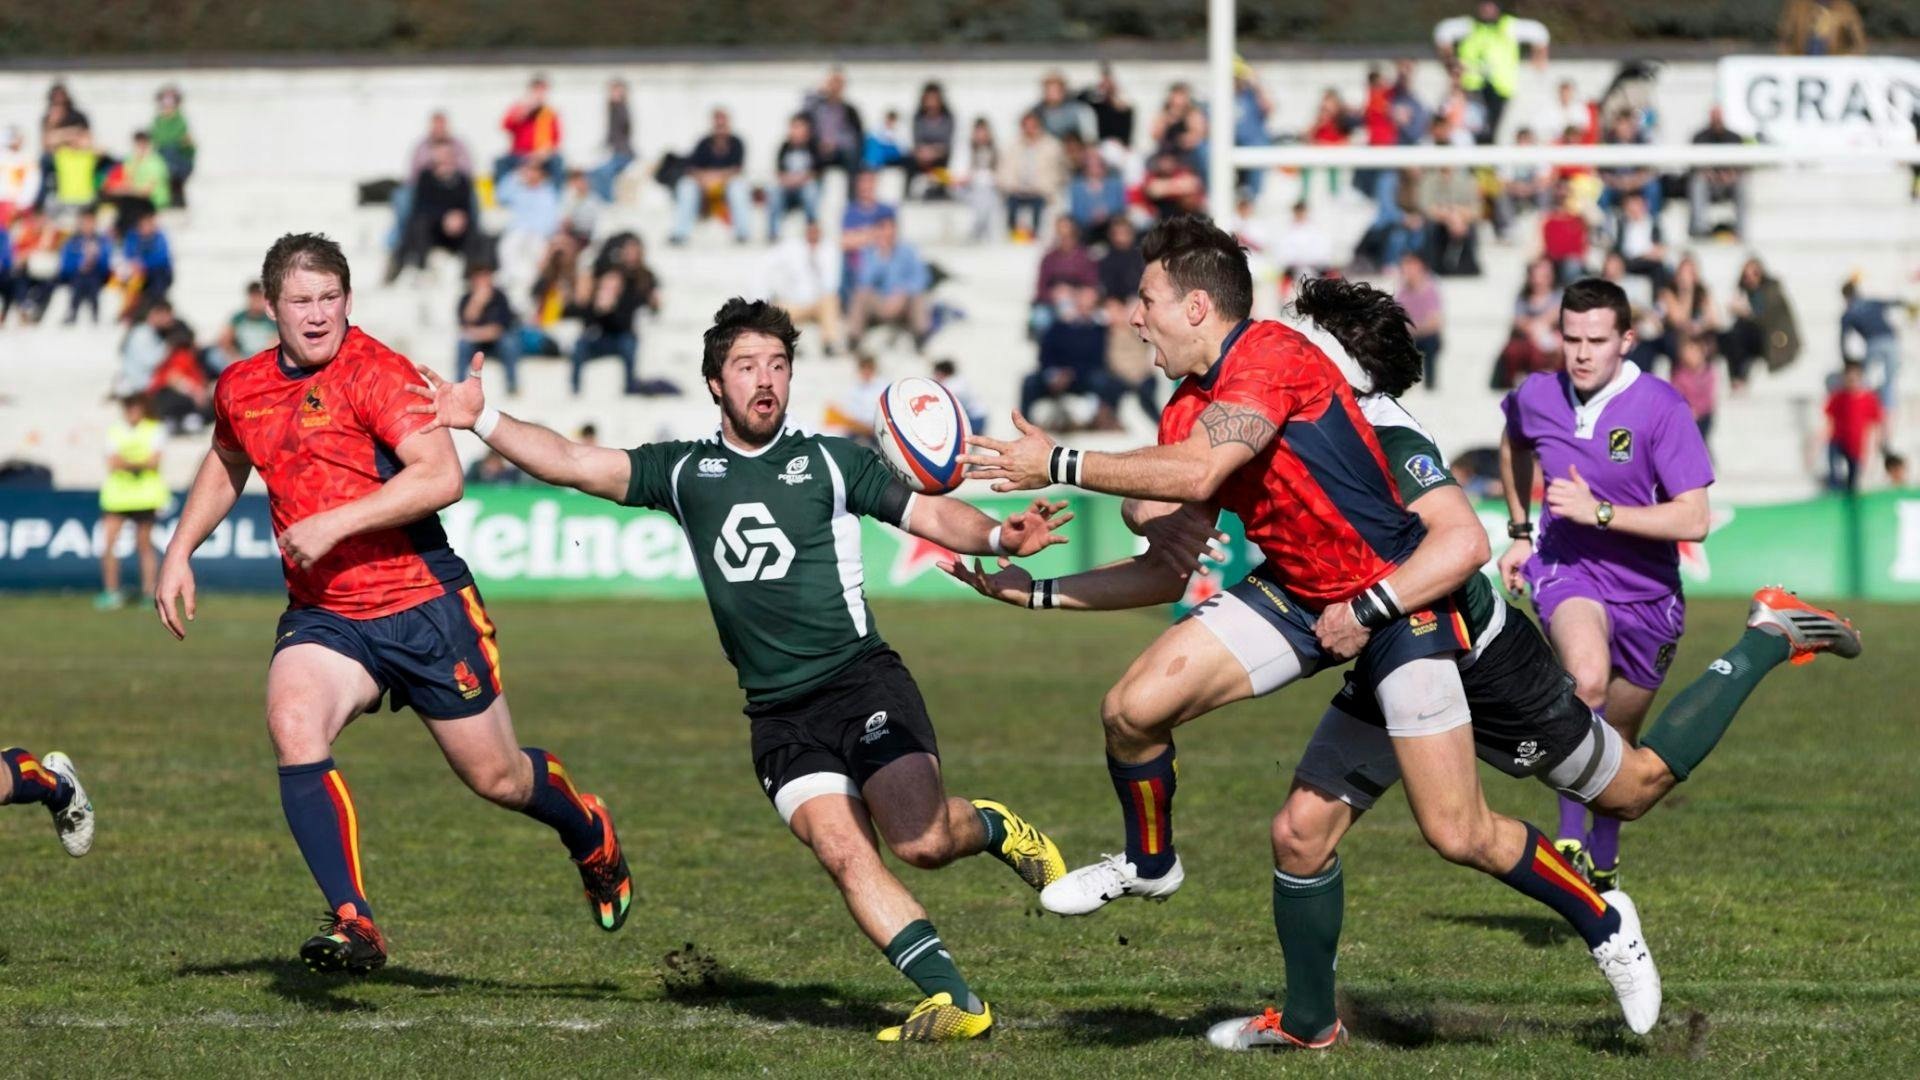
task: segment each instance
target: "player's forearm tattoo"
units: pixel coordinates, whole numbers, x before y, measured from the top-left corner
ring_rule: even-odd
[[[1277,425],[1256,409],[1216,402],[1201,412],[1199,419],[1206,430],[1212,449],[1230,443],[1244,444],[1257,454],[1267,446],[1277,431]]]

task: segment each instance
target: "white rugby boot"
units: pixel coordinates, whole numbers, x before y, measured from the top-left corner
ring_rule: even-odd
[[[64,848],[70,856],[78,857],[86,855],[92,846],[95,829],[95,814],[90,799],[78,778],[73,762],[66,754],[54,750],[41,759],[42,766],[69,782],[73,792],[68,807],[52,812],[55,827]]]
[[[1615,991],[1628,1026],[1635,1034],[1645,1034],[1653,1028],[1659,1017],[1662,995],[1660,978],[1649,948],[1645,942],[1636,908],[1628,895],[1617,890],[1602,893],[1601,899],[1620,913],[1620,928],[1606,941],[1591,950],[1594,960]]]
[[[1057,915],[1074,916],[1090,914],[1111,901],[1128,896],[1164,902],[1180,887],[1184,880],[1184,871],[1177,855],[1167,873],[1157,878],[1143,878],[1124,854],[1108,854],[1099,862],[1073,870],[1041,890],[1040,899],[1044,909]]]

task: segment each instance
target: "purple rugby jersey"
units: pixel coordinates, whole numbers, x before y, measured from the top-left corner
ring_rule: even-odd
[[[1531,446],[1539,462],[1542,485],[1567,477],[1575,465],[1597,498],[1621,506],[1650,506],[1713,483],[1714,475],[1707,449],[1684,399],[1668,383],[1645,373],[1629,360],[1614,380],[1583,405],[1576,403],[1569,378],[1563,373],[1533,373],[1501,403],[1515,447]],[[1611,599],[1625,601],[1653,599],[1680,591],[1676,543],[1636,537],[1573,522],[1559,522],[1542,504],[1537,544],[1525,572],[1536,580],[1545,563],[1577,568]]]

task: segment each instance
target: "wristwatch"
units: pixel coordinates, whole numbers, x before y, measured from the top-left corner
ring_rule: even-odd
[[[1597,503],[1596,510],[1596,527],[1601,530],[1608,529],[1614,517],[1615,508],[1610,502],[1602,500]]]
[[[1512,540],[1531,539],[1533,531],[1533,525],[1531,521],[1521,521],[1519,522],[1510,522],[1507,527],[1507,534]]]

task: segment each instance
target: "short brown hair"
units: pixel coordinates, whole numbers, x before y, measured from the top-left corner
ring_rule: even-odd
[[[1166,219],[1150,230],[1142,241],[1141,252],[1144,263],[1160,262],[1174,287],[1183,294],[1196,290],[1206,292],[1218,312],[1231,322],[1248,318],[1252,304],[1252,281],[1246,253],[1236,239],[1202,215],[1183,215]]]
[[[1561,315],[1604,309],[1612,311],[1615,317],[1616,329],[1623,333],[1632,327],[1631,307],[1625,292],[1619,285],[1603,279],[1590,277],[1573,282],[1563,292],[1561,300]]]
[[[270,305],[277,302],[285,276],[296,270],[333,274],[338,278],[344,291],[351,294],[350,270],[346,256],[338,243],[321,233],[292,233],[281,236],[270,248],[263,263],[261,282]]]

